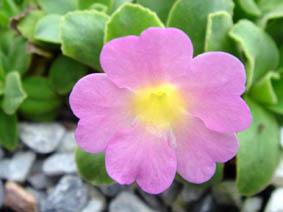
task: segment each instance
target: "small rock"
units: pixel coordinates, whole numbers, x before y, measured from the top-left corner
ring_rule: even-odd
[[[98,186],[98,187],[105,196],[112,197],[116,196],[116,195],[127,188],[129,186],[124,186],[117,183],[115,183],[110,185],[106,185]]]
[[[282,156],[279,164],[276,170],[272,180],[272,183],[278,186],[282,186],[283,184],[283,156]]]
[[[64,135],[61,141],[57,151],[59,152],[68,153],[74,152],[76,148],[76,141],[74,135],[74,131],[67,131]]]
[[[4,187],[2,182],[0,179],[0,208],[3,206],[5,195]]]
[[[258,197],[252,197],[254,198],[249,198],[244,201],[246,202],[244,202],[242,207],[241,212],[256,212],[260,211],[262,203],[262,199]]]
[[[19,152],[15,154],[11,160],[8,159],[0,161],[0,177],[3,178],[7,179],[12,181],[23,182],[25,181],[29,173],[34,162],[36,156],[35,153],[31,152]]]
[[[56,123],[21,123],[19,126],[19,136],[20,138],[24,143],[35,151],[39,153],[44,153],[42,154],[53,152],[58,146],[63,136],[65,131],[64,127],[60,124]]]
[[[27,187],[26,190],[28,192],[34,196],[36,200],[38,206],[39,205],[40,205],[42,201],[44,201],[46,198],[46,194],[44,192],[40,191],[37,190],[31,187]]]
[[[239,208],[241,207],[242,203],[241,197],[236,187],[236,183],[233,181],[225,181],[213,187],[212,192],[213,195],[218,204],[229,205],[237,206]]]
[[[76,176],[67,175],[67,176],[62,177],[57,185],[49,194],[46,200],[45,199],[41,205],[41,211],[44,212],[77,212],[82,210],[85,206],[87,202],[88,195],[88,191],[86,186],[83,183],[80,177]]]
[[[24,190],[24,188],[14,183],[14,182],[8,181],[5,186],[6,192],[4,203],[5,206],[14,210],[14,211],[21,212],[36,212],[37,210],[37,206],[36,201],[33,195]]]
[[[203,194],[204,194],[206,189],[202,187],[190,186],[192,187],[184,186],[184,188],[181,193],[180,197],[180,201],[184,202],[185,203],[191,203],[199,200]]]
[[[44,189],[49,187],[52,186],[52,182],[50,178],[42,173],[37,173],[39,174],[35,174],[28,178],[28,181],[34,188],[39,189]]]
[[[77,169],[74,157],[74,153],[58,153],[56,154],[55,154],[46,159],[43,164],[43,171],[46,175],[51,176],[52,176],[63,174],[67,174],[74,173],[78,170]]]
[[[4,157],[4,152],[0,146],[0,159]]]
[[[177,199],[179,194],[180,194],[183,187],[183,185],[181,183],[174,181],[170,187],[164,192],[161,194],[161,198],[164,202],[165,204],[170,205]]]
[[[93,200],[90,200],[86,207],[81,211],[84,212],[101,212],[103,211],[105,206],[104,203],[103,203],[99,200],[95,199],[91,199]]]
[[[217,211],[216,209],[216,205],[211,195],[207,195],[199,204],[196,204],[196,206],[193,210],[193,212],[208,212]]]
[[[264,211],[267,212],[283,212],[283,188],[281,187],[282,188],[278,188],[274,191],[273,191],[271,196]]]
[[[142,198],[151,208],[156,210],[159,211],[167,211],[166,206],[157,195],[153,195],[146,193],[140,189],[138,189],[138,191]]]
[[[111,201],[109,209],[109,212],[153,212],[153,210],[151,209],[138,198],[133,194],[129,192],[123,191],[125,192],[120,193],[115,199]]]

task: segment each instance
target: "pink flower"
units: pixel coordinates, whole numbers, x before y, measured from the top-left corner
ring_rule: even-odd
[[[91,74],[81,79],[75,86],[70,97],[71,108],[76,116],[80,119],[78,125],[75,136],[79,146],[87,152],[95,153],[106,152],[106,169],[111,178],[121,184],[130,184],[135,181],[146,192],[156,194],[161,192],[168,188],[174,179],[176,171],[186,180],[193,183],[202,183],[210,179],[215,172],[216,162],[226,162],[236,155],[238,148],[238,141],[235,133],[244,130],[249,127],[252,118],[248,106],[240,97],[245,90],[245,70],[243,64],[235,57],[225,52],[208,52],[193,58],[193,49],[191,41],[186,34],[175,28],[150,28],[142,32],[141,36],[129,36],[112,40],[104,46],[101,55],[101,64],[105,73]]]

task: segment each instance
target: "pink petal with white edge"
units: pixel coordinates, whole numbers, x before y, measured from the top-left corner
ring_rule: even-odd
[[[213,131],[208,129],[200,119],[192,117],[188,115],[183,123],[179,125],[174,128],[174,132],[176,139],[176,143],[173,145],[176,151],[177,161],[177,171],[182,177],[190,182],[195,183],[202,183],[207,181],[214,175],[216,166],[216,162],[225,162],[233,158],[236,154],[238,150],[238,142],[237,137],[233,134],[224,134]]]
[[[243,64],[235,57],[229,54],[221,52],[209,52],[200,55],[193,59],[193,64],[191,70],[186,77],[175,79],[175,83],[179,85],[189,105],[191,105],[189,112],[193,115],[202,119],[208,128],[219,132],[228,133],[240,132],[248,128],[251,123],[252,119],[250,111],[246,103],[242,100],[240,96],[245,90],[245,70]]]
[[[105,151],[105,149],[110,139],[121,129],[129,126],[133,119],[129,111],[129,106],[126,104],[129,100],[131,93],[124,89],[117,88],[111,81],[107,79],[106,74],[90,74],[81,79],[75,86],[70,96],[70,105],[72,110],[77,117],[80,118],[75,134],[78,145],[87,152],[96,153]]]
[[[168,144],[168,140],[166,137],[154,135],[147,131],[142,127],[134,126],[133,127],[122,131],[112,138],[106,149],[106,169],[111,178],[121,184],[132,184],[135,180],[141,188],[148,193],[157,194],[162,192],[168,188],[174,180],[176,171],[176,157],[175,152]]]
[[[187,72],[191,63],[193,52],[192,44],[188,36],[180,30],[175,28],[155,28],[151,27],[143,31],[140,37],[134,36],[129,36],[112,40],[105,45],[101,53],[100,59],[102,67],[112,81],[118,85],[116,86],[134,89],[144,86],[168,81],[173,77],[180,76]]]

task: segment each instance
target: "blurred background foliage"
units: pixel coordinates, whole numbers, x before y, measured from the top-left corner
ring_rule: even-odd
[[[104,44],[112,39],[129,35],[138,35],[145,29],[152,26],[163,27],[177,27],[189,35],[193,43],[195,56],[207,51],[223,51],[228,52],[236,56],[245,64],[247,75],[246,91],[243,97],[249,105],[253,116],[253,123],[246,131],[239,133],[240,147],[236,160],[231,162],[236,166],[236,176],[237,188],[242,195],[253,195],[262,190],[269,184],[280,159],[280,124],[282,127],[283,113],[283,0],[135,0],[0,0],[0,144],[11,151],[15,149],[19,140],[17,126],[18,120],[45,121],[51,121],[58,118],[58,114],[68,108],[68,96],[73,86],[80,78],[89,73],[102,71],[99,61],[99,55]],[[76,155],[76,160],[81,175],[87,180],[94,184],[102,184],[114,182],[105,174],[104,159],[104,154],[88,154],[77,148]],[[223,173],[223,165],[218,165],[216,174],[211,181],[200,186],[204,186],[221,181]],[[177,176],[178,180],[184,181],[181,177]]]

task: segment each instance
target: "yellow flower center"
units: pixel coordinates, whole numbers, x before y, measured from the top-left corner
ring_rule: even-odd
[[[134,96],[133,105],[134,113],[138,119],[140,121],[147,126],[154,128],[161,129],[166,128],[171,125],[182,117],[185,110],[185,103],[181,94],[179,90],[174,85],[170,84],[162,84],[156,87],[144,88],[140,89],[136,91]]]

